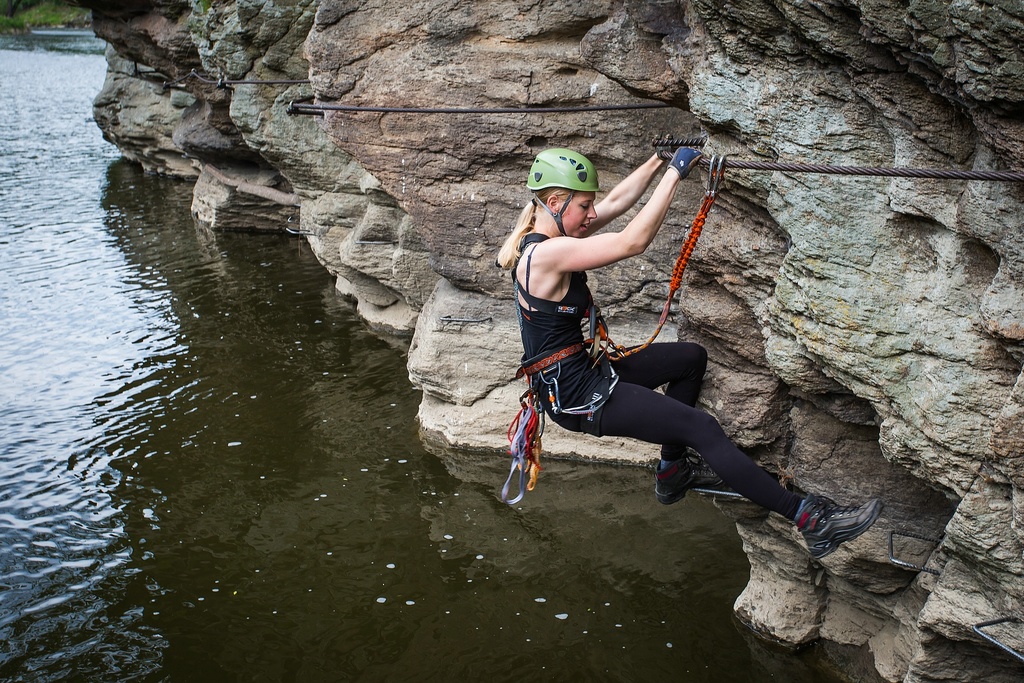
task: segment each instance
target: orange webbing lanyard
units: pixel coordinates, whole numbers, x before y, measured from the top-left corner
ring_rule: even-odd
[[[602,351],[606,353],[611,361],[616,361],[643,350],[655,341],[667,320],[675,293],[681,287],[683,274],[697,243],[711,208],[717,196],[719,186],[724,175],[725,156],[713,156],[710,161],[708,183],[704,198],[698,212],[693,221],[689,232],[681,247],[670,279],[668,295],[657,326],[650,338],[641,345],[630,349],[616,344],[609,338],[606,324],[599,318],[593,334],[594,338],[587,341],[591,344],[590,354],[597,359]]]

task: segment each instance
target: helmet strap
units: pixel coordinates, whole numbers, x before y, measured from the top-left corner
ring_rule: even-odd
[[[575,191],[570,191],[569,195],[565,200],[557,213],[553,212],[548,206],[535,195],[533,202],[543,207],[554,220],[559,231],[562,236],[567,236],[562,223],[562,217],[569,204],[573,198]]]

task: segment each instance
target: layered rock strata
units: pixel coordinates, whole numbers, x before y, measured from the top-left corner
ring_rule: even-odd
[[[420,420],[427,437],[460,447],[500,449],[522,386],[509,382],[520,355],[506,274],[493,267],[493,256],[527,197],[521,182],[533,154],[546,146],[572,146],[596,161],[607,188],[650,154],[650,139],[663,132],[709,134],[708,152],[746,159],[855,165],[1024,170],[1019,154],[1024,137],[1024,9],[1014,2],[773,1],[548,2],[537,5],[435,0],[416,3],[287,2],[91,2],[97,34],[111,42],[110,78],[97,103],[97,120],[111,140],[150,171],[197,178],[196,220],[219,229],[289,229],[303,235],[372,325],[410,335],[409,376],[424,391]],[[662,336],[700,341],[713,358],[701,402],[739,444],[793,487],[849,500],[882,497],[887,507],[872,531],[818,564],[810,562],[792,525],[744,503],[722,503],[735,518],[751,563],[751,580],[735,606],[742,621],[769,638],[796,646],[819,639],[863,648],[884,680],[1021,680],[1021,663],[980,636],[973,626],[1008,616],[992,633],[1019,651],[1023,647],[1024,567],[1024,323],[1024,184],[731,171],[691,263],[673,324]],[[699,179],[685,184],[658,239],[644,256],[596,272],[592,281],[617,342],[639,342],[654,328],[672,264],[702,192]],[[289,102],[384,107],[495,108],[662,102],[666,109],[605,112],[458,114],[327,111],[323,117],[288,116]],[[646,463],[657,451],[640,443],[576,438],[552,427],[544,440],[548,453]],[[218,80],[306,82],[220,86],[188,75],[194,70]],[[152,70],[185,89],[157,88]]]

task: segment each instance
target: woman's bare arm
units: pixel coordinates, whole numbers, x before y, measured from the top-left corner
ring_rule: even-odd
[[[537,245],[532,254],[532,267],[538,279],[538,289],[550,291],[542,293],[531,287],[531,291],[544,298],[556,299],[565,273],[588,270],[605,266],[644,252],[653,240],[661,226],[676,192],[681,177],[675,172],[664,175],[647,203],[621,232],[601,234],[582,239],[567,237],[555,237]]]
[[[591,221],[589,228],[584,236],[592,235],[633,207],[650,185],[655,175],[662,166],[663,160],[654,155],[632,172],[611,190],[606,195],[595,207],[597,218]]]

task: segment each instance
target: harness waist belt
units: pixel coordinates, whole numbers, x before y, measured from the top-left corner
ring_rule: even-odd
[[[584,343],[576,343],[565,348],[528,365],[523,365],[517,370],[516,379],[522,378],[524,375],[529,377],[562,360],[584,350]]]

